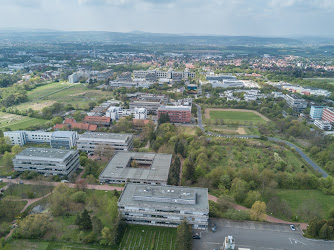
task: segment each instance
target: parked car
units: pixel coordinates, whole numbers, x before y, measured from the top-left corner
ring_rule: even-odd
[[[12,177],[11,176],[7,176],[7,179],[12,179]]]
[[[24,182],[23,181],[19,181],[19,184],[24,184]]]
[[[214,224],[213,228],[212,226],[212,231],[215,232],[216,232],[216,224]]]
[[[0,178],[0,182],[3,182],[2,178],[1,180]]]
[[[193,235],[192,238],[195,239],[200,239],[200,236],[198,235]]]
[[[294,231],[296,230],[294,226],[295,225],[290,225],[291,230]]]

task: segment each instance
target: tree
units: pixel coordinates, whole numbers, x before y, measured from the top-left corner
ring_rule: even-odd
[[[71,197],[72,200],[77,203],[85,203],[87,195],[86,194],[84,191],[79,191],[77,192],[72,194]]]
[[[250,216],[251,220],[262,221],[264,221],[266,218],[266,206],[265,202],[256,201],[252,206],[250,212]]]
[[[62,117],[58,116],[56,117],[54,117],[51,121],[53,125],[60,124],[64,121],[63,120]]]
[[[249,190],[249,187],[247,182],[239,178],[234,178],[232,182],[231,191],[235,200],[238,202],[243,202],[246,197]]]
[[[168,179],[168,183],[171,185],[178,185],[179,183],[180,172],[181,162],[179,157],[177,156],[176,156],[171,166]]]
[[[51,214],[55,216],[59,216],[69,214],[70,211],[71,199],[67,198],[71,195],[71,189],[66,185],[62,183],[57,186],[54,190],[52,196],[50,196],[50,201],[51,205],[50,208]]]
[[[185,160],[183,165],[185,169],[184,175],[185,179],[191,181],[189,182],[193,183],[195,179],[195,168],[193,163],[190,157],[189,158]]]
[[[168,114],[169,113],[161,113],[160,117],[159,118],[158,122],[159,126],[161,124],[170,122],[170,118]]]
[[[116,219],[118,216],[118,211],[117,202],[118,200],[116,196],[114,196],[111,198],[112,199],[108,201],[108,205],[107,209],[111,223],[111,224],[115,223]]]
[[[101,232],[101,237],[100,244],[103,245],[109,245],[109,246],[113,244],[113,235],[111,229],[107,227],[104,227]]]
[[[80,215],[78,214],[75,221],[75,224],[78,225],[81,230],[91,230],[93,226],[92,225],[92,221],[88,211],[85,208],[82,213]]]
[[[321,228],[319,232],[319,237],[322,239],[327,239],[331,237],[332,237],[333,232],[333,228],[332,226],[328,226],[328,225],[326,222]]]
[[[261,194],[257,191],[252,190],[248,192],[247,195],[246,200],[245,198],[245,203],[247,207],[251,207],[255,202],[261,198]]]
[[[90,219],[92,220],[92,224],[93,232],[97,234],[98,235],[100,235],[103,228],[103,225],[101,220],[95,216],[94,216]]]
[[[48,215],[46,214],[36,214],[34,215],[30,215],[26,217],[20,222],[19,221],[19,226],[17,231],[17,235],[20,237],[27,238],[41,238],[45,233],[48,229],[50,224],[50,219]]]
[[[176,245],[176,249],[179,250],[191,250],[192,248],[192,232],[191,225],[188,224],[185,218],[178,227],[177,230]]]
[[[12,157],[13,157],[10,153],[6,151],[3,156],[2,161],[3,159],[3,165],[7,168],[5,169],[11,170],[13,167]]]
[[[94,154],[99,156],[101,159],[101,157],[105,157],[109,159],[113,156],[115,151],[113,147],[109,145],[100,144],[96,146],[94,150]]]
[[[12,154],[16,155],[22,151],[22,150],[21,146],[17,145],[14,145],[12,148],[11,153],[12,151]]]

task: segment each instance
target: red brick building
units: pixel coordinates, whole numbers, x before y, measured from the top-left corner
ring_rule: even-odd
[[[169,115],[170,121],[170,122],[175,123],[190,123],[191,121],[191,107],[189,106],[163,106],[158,109],[158,119],[160,118],[161,114],[167,113]]]
[[[334,123],[334,109],[330,108],[326,108],[323,110],[322,119],[323,120],[327,121],[333,123]]]
[[[99,127],[110,127],[111,125],[111,119],[110,117],[106,117],[90,116],[86,116],[85,118],[85,122],[91,124],[97,125]]]

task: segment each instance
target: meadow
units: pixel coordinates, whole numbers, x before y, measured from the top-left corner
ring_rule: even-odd
[[[0,129],[3,130],[6,128],[10,128],[12,130],[23,130],[29,127],[37,125],[45,124],[48,120],[33,118],[19,115],[11,114],[0,112]]]
[[[319,208],[319,217],[324,218],[329,218],[329,211],[334,208],[334,196],[325,194],[319,190],[284,190],[280,189],[282,190],[277,190],[277,196],[283,200],[287,201],[291,209],[294,214],[298,214],[298,211],[301,209],[302,205],[307,203],[316,204]]]
[[[53,105],[52,104],[57,102],[67,104],[71,104],[77,109],[81,109],[83,110],[88,108],[88,103],[92,101],[97,101],[102,98],[112,98],[112,91],[104,91],[100,90],[90,89],[85,85],[81,84],[57,83],[49,83],[51,84],[44,85],[27,92],[28,97],[29,101],[16,106],[17,110],[26,110],[30,108],[34,110],[41,110],[45,107]]]

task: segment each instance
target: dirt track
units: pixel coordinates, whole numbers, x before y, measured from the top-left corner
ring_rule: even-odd
[[[270,121],[270,119],[269,119],[263,115],[258,112],[253,110],[239,109],[228,109],[212,108],[208,108],[206,109],[205,110],[205,117],[206,119],[210,119],[210,111],[227,111],[244,112],[251,112],[259,116],[265,120],[266,121]]]

